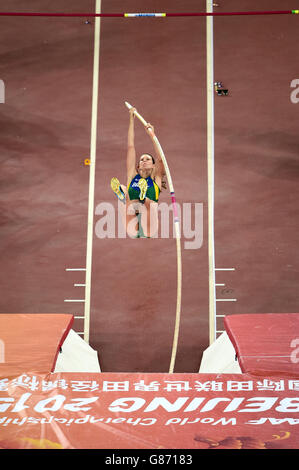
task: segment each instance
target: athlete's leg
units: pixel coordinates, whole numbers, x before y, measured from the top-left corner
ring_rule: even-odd
[[[132,238],[136,238],[139,232],[139,223],[138,218],[139,208],[140,204],[137,202],[128,200],[126,204],[125,211],[125,223],[127,234]]]
[[[146,194],[148,187],[146,179],[142,178],[141,177],[138,183],[138,186],[140,190],[139,198],[142,202],[146,197]]]
[[[125,196],[125,204],[119,204],[120,206],[121,216],[123,224],[129,237],[136,238],[139,232],[139,223],[137,214],[139,213],[141,204],[137,201],[130,201],[128,197],[128,192],[126,186],[120,184],[120,187]]]
[[[141,223],[144,234],[147,237],[153,238],[157,237],[158,231],[158,203],[147,198],[146,198],[144,203],[141,208]]]
[[[126,199],[126,194],[127,192],[125,186],[120,184],[119,180],[115,177],[113,177],[110,182],[111,188],[120,201],[122,201],[124,204]]]

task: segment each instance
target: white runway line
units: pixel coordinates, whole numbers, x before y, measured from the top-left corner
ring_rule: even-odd
[[[236,299],[227,299],[223,298],[225,299],[216,299],[216,302],[224,302],[222,301],[227,302],[235,302],[238,300]]]
[[[65,299],[64,302],[80,302],[85,303],[85,299]]]
[[[75,287],[84,287],[87,285],[85,284],[74,284]]]
[[[91,120],[90,154],[90,164],[89,187],[88,210],[87,237],[86,264],[85,310],[84,333],[84,340],[89,344],[90,322],[91,281],[92,259],[94,212],[95,173],[97,136],[98,126],[97,124],[98,110],[99,78],[99,67],[100,45],[100,29],[101,21],[100,17],[95,17],[94,44],[93,75],[92,107]],[[101,14],[101,0],[96,0],[96,5],[95,9],[97,14]]]
[[[211,345],[216,340],[216,304],[215,267],[215,252],[214,229],[214,194],[215,190],[214,185],[214,71],[213,20],[213,16],[206,16],[206,65],[207,109],[207,157],[208,179],[208,248],[209,270],[209,341]],[[206,13],[213,13],[213,0],[206,0]]]
[[[66,268],[66,271],[86,271],[86,268]]]
[[[215,271],[235,271],[235,268],[215,268]]]

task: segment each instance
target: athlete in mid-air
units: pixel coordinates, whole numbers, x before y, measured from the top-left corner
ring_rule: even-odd
[[[148,123],[145,128],[153,143],[155,154],[155,159],[150,153],[145,153],[140,156],[138,163],[136,161],[134,122],[136,108],[129,109],[130,117],[128,133],[127,156],[127,185],[122,185],[116,177],[111,179],[111,188],[117,196],[124,204],[125,212],[124,217],[127,233],[132,238],[137,238],[144,237],[148,238],[153,237],[157,234],[158,228],[158,202],[165,174],[164,167],[159,150],[154,139],[154,127]]]

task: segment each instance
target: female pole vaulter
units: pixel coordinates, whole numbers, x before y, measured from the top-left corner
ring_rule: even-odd
[[[129,111],[129,123],[127,147],[127,186],[122,185],[116,177],[111,179],[111,188],[117,196],[124,204],[123,217],[128,235],[132,238],[148,238],[153,237],[157,234],[158,228],[158,201],[162,186],[165,187],[163,179],[165,172],[159,149],[154,140],[154,127],[150,124],[146,122],[145,129],[153,143],[156,159],[149,153],[142,154],[136,165],[136,157],[134,123],[136,109],[132,107]]]

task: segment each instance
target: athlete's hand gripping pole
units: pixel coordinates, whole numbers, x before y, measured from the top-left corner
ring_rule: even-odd
[[[144,120],[144,119],[137,111],[137,109],[134,113],[134,114],[142,123],[145,127],[149,124]],[[127,102],[125,102],[126,107],[130,110],[131,109],[134,107]]]

